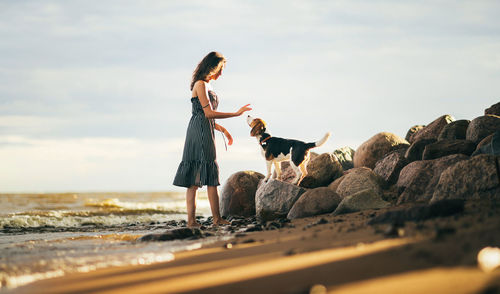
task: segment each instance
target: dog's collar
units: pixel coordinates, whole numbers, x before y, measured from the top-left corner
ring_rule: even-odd
[[[271,138],[270,134],[268,137],[264,138],[264,139],[259,141],[259,143],[262,147],[263,142],[264,143]]]

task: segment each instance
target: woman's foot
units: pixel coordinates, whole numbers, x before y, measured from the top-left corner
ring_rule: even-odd
[[[187,227],[192,228],[200,228],[202,225],[199,223],[195,221],[196,222],[189,222],[187,223]]]
[[[213,225],[216,226],[224,225],[228,225],[231,223],[226,220],[222,218],[218,218],[220,219],[214,219],[213,221]]]

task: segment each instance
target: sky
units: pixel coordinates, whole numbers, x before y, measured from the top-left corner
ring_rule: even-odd
[[[500,1],[321,1],[246,1],[238,0],[202,1],[63,1],[0,1],[0,192],[139,191],[183,191],[171,184],[181,158],[187,125],[191,115],[190,90],[191,75],[198,62],[210,51],[219,51],[227,57],[227,65],[223,74],[212,86],[220,98],[219,111],[232,112],[249,102],[252,106],[251,115],[266,120],[271,135],[314,142],[330,131],[333,135],[325,145],[313,151],[323,154],[345,146],[355,148],[377,133],[385,131],[404,137],[412,125],[429,123],[441,115],[450,114],[456,119],[473,119],[484,114],[484,109],[500,101]],[[251,138],[244,116],[217,121],[231,132],[235,143],[226,151],[220,134],[216,134],[221,184],[233,173],[244,170],[267,172],[255,138]]]

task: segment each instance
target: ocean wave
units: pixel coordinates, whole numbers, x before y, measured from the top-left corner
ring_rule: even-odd
[[[111,198],[100,201],[92,199],[88,199],[85,204],[86,207],[94,207],[109,210],[134,211],[161,212],[167,212],[184,210],[185,205],[184,201],[155,202],[131,202],[121,201],[117,198]]]
[[[18,214],[0,218],[0,229],[11,228],[25,228],[48,227],[77,227],[89,225],[100,226],[104,227],[134,224],[157,222],[162,222],[174,219],[175,217],[179,217],[179,215],[152,214],[130,215],[116,215],[112,214],[104,215],[82,216],[74,215],[66,215],[62,212],[55,211],[51,212],[43,212],[47,215],[32,215]],[[74,214],[74,212],[69,213]]]

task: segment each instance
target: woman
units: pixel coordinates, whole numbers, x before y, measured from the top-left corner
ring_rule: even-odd
[[[214,129],[221,132],[228,138],[228,145],[232,145],[233,139],[229,132],[219,124],[215,123],[215,119],[221,119],[239,116],[251,109],[248,104],[242,107],[236,112],[229,113],[217,111],[219,101],[217,96],[213,91],[210,84],[210,80],[216,80],[221,76],[226,60],[222,54],[217,52],[211,52],[202,59],[193,73],[191,87],[192,116],[188,126],[182,161],[179,166],[173,184],[187,188],[186,199],[188,219],[187,225],[191,227],[200,226],[195,217],[196,204],[195,200],[198,188],[206,184],[208,197],[213,217],[213,225],[229,224],[226,220],[222,219],[219,209],[219,200],[217,188],[219,181],[219,172],[216,157]]]

